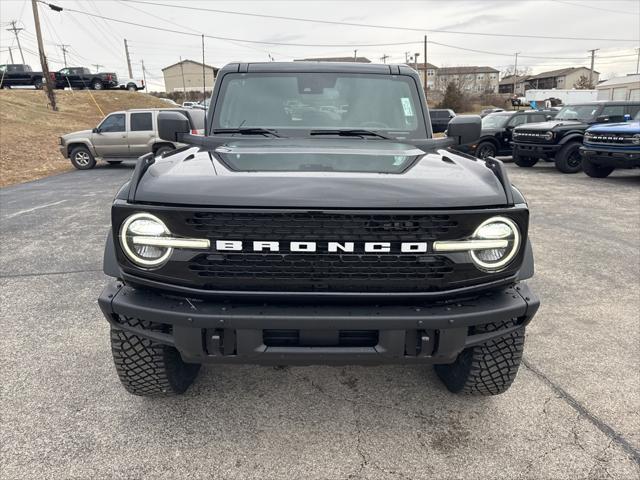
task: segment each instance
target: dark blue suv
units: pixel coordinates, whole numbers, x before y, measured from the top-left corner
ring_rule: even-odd
[[[595,178],[605,178],[616,168],[635,168],[640,167],[640,112],[638,112],[633,120],[621,123],[594,125],[586,131],[581,149],[583,171],[588,175]]]

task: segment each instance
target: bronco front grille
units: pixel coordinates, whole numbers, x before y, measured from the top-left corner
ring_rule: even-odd
[[[522,236],[526,239],[527,209],[504,212],[501,208],[438,212],[385,211],[371,212],[237,209],[201,209],[159,208],[149,209],[165,222],[169,230],[175,235],[193,238],[208,238],[211,242],[210,251],[176,250],[165,265],[155,270],[142,272],[138,269],[128,270],[135,274],[166,283],[213,291],[386,293],[391,292],[438,292],[470,286],[513,275],[521,259],[517,258],[510,267],[498,274],[490,274],[477,269],[467,253],[434,254],[431,246],[435,240],[467,239],[485,219],[495,215],[508,215],[520,225]],[[310,252],[291,251],[292,242],[317,242],[318,250]],[[400,246],[406,242],[416,242],[428,245],[427,251],[403,253]],[[252,247],[253,241],[279,243],[279,251],[255,251]],[[363,247],[368,242],[385,242],[392,245],[388,252],[368,251]],[[217,240],[242,243],[242,250],[217,250]],[[327,245],[331,242],[356,245],[353,251],[329,251]],[[130,211],[116,213],[115,224],[120,224]]]
[[[607,134],[589,133],[589,132],[585,134],[585,143],[603,145],[629,146],[634,145],[634,139],[632,134]]]

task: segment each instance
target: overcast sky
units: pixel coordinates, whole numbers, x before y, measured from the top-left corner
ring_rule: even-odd
[[[308,45],[304,46],[256,44],[210,38],[205,39],[205,62],[218,67],[232,61],[247,61],[291,60],[295,58],[333,56],[352,56],[357,47],[357,54],[378,63],[383,55],[389,55],[387,62],[405,63],[405,52],[419,52],[422,61],[422,38],[427,33],[430,41],[491,53],[478,53],[432,44],[428,47],[428,61],[438,66],[489,65],[503,71],[514,63],[514,52],[520,52],[519,68],[529,67],[532,72],[589,64],[588,50],[598,48],[595,69],[605,78],[635,72],[640,33],[640,0],[519,0],[323,1],[296,0],[204,1],[148,0],[160,4],[224,10],[249,13],[418,29],[414,31],[324,24],[245,16],[226,13],[201,11],[122,0],[46,0],[66,9],[58,13],[40,3],[40,13],[47,55],[52,69],[62,68],[62,51],[56,44],[69,44],[68,64],[96,68],[91,64],[101,64],[100,69],[127,76],[123,39],[128,39],[134,76],[142,76],[141,59],[145,62],[151,87],[160,91],[164,88],[161,69],[178,61],[180,57],[202,61],[201,41],[200,37],[165,32],[88,16],[73,10],[149,26],[234,39]],[[26,62],[40,71],[31,0],[1,0],[0,5],[0,54],[2,63],[9,62],[8,46],[13,48],[14,63],[21,63],[14,34],[6,30],[13,19],[24,30],[19,33]],[[570,40],[499,37],[469,34],[473,32],[566,37],[583,37],[594,40]],[[422,30],[454,30],[462,33],[423,32]],[[407,45],[365,46],[372,44],[386,44],[413,42]]]

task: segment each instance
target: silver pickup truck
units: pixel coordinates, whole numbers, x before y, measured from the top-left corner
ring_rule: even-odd
[[[160,139],[158,135],[157,124],[158,111],[178,111],[183,112],[191,118],[196,129],[193,133],[198,134],[204,134],[204,111],[181,109],[183,108],[167,109],[151,108],[153,109],[135,109],[113,112],[107,115],[97,127],[91,130],[85,130],[67,134],[59,138],[59,148],[61,153],[65,158],[69,158],[74,167],[81,170],[91,169],[95,167],[97,158],[101,158],[111,164],[118,164],[127,159],[135,159],[142,155],[152,152],[160,156],[183,145],[182,144],[169,142]]]

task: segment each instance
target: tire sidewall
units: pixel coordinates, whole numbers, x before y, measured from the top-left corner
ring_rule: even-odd
[[[41,78],[34,80],[34,88],[38,90],[41,90],[43,87],[43,81]]]
[[[92,83],[92,88],[95,90],[103,90],[104,88],[104,87],[101,81],[96,81]]]
[[[538,160],[537,158],[522,156],[521,156],[516,153],[514,153],[512,157],[514,163],[518,166],[524,168],[528,168],[533,167],[536,163],[537,165]]]
[[[476,157],[483,159],[489,157],[494,157],[497,153],[497,149],[493,143],[488,141],[484,141],[479,143],[476,149]],[[483,149],[491,152],[483,156],[481,156]]]
[[[610,167],[599,165],[593,162],[587,158],[582,158],[582,168],[586,175],[593,178],[605,178],[610,175],[613,171],[615,167]]]
[[[156,150],[154,154],[156,157],[160,156],[160,157],[174,150],[174,148],[167,145],[163,145]]]
[[[133,85],[131,85],[127,87],[127,90],[130,92],[135,92],[137,91],[137,87]]]
[[[575,155],[577,153],[579,159],[580,156],[579,150],[581,143],[574,141],[569,143],[562,147],[562,148],[555,158],[555,164],[557,169],[563,173],[571,174],[580,172],[582,169],[582,159],[576,165],[575,160],[573,164],[569,163],[572,159],[575,159]]]
[[[69,157],[72,164],[76,169],[81,170],[89,170],[94,168],[96,164],[96,161],[94,157],[91,153],[88,148],[84,147],[75,147],[71,152],[70,157]],[[81,162],[81,155],[86,159],[86,164],[83,158]]]

